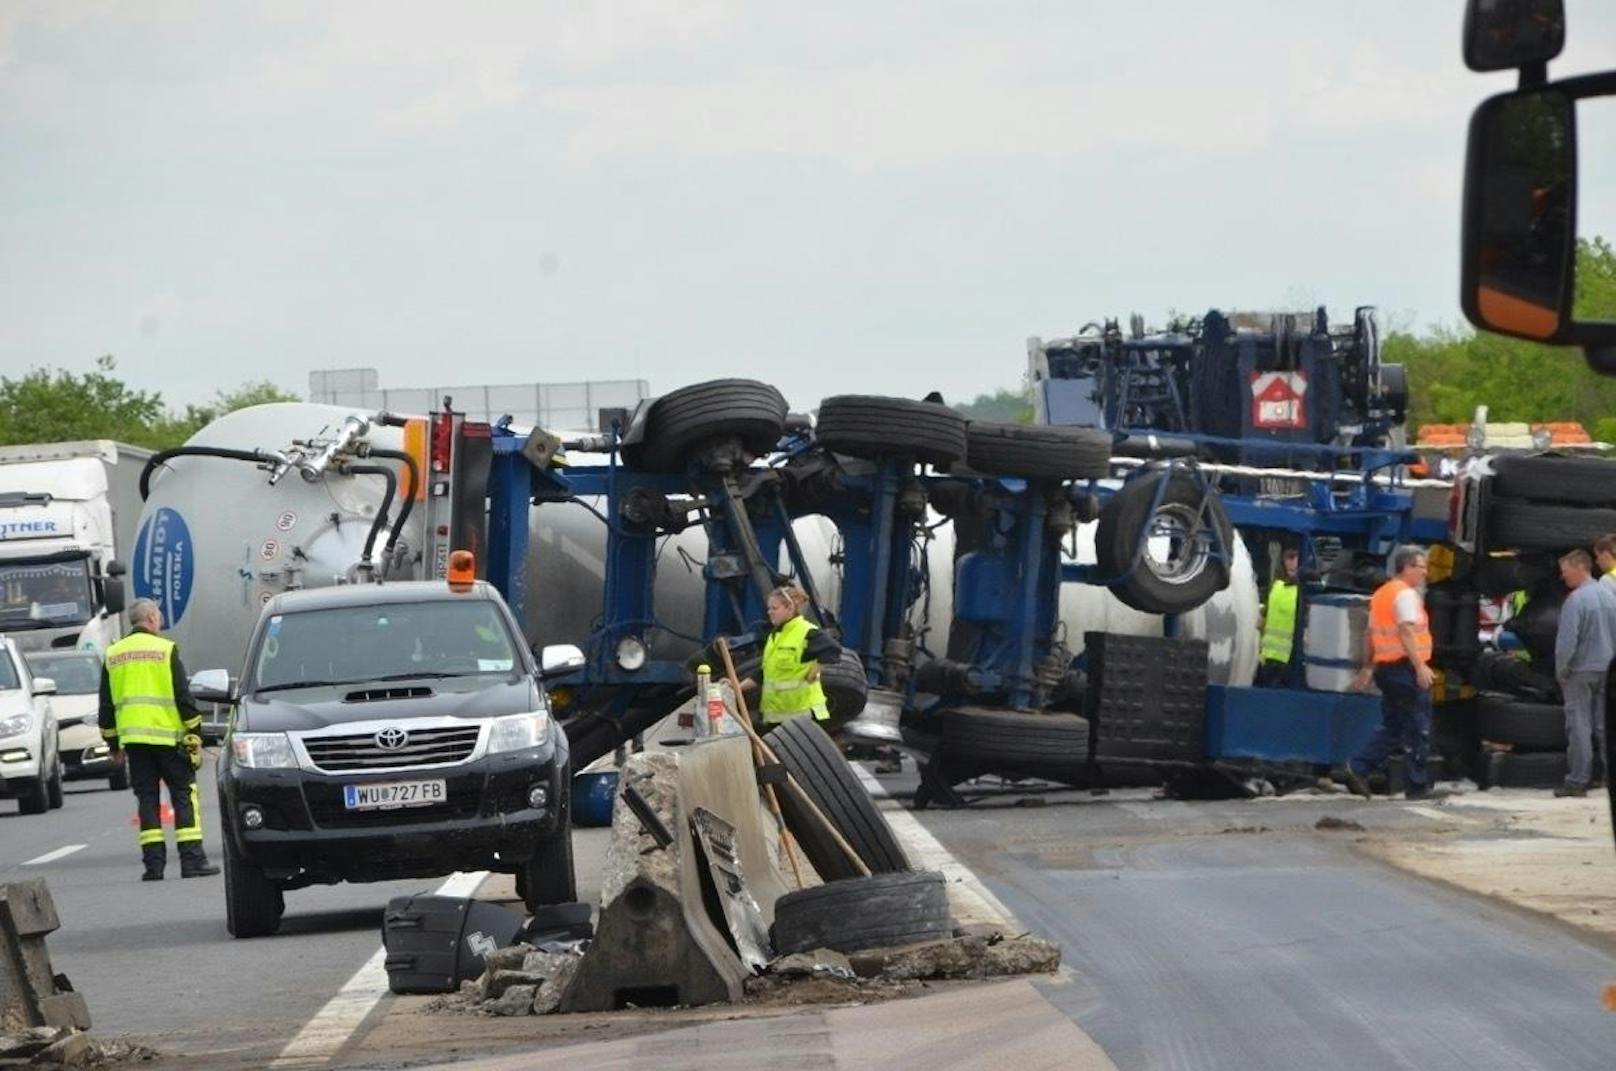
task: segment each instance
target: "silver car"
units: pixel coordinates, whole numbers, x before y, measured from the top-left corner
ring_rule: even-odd
[[[35,676],[51,678],[57,686],[53,706],[56,715],[65,778],[71,780],[106,779],[114,790],[129,788],[127,767],[114,766],[99,729],[99,688],[103,658],[98,651],[29,651],[25,657]]]

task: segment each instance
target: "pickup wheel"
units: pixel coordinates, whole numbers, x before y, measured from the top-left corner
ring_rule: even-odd
[[[577,898],[570,821],[566,821],[558,831],[540,843],[533,856],[516,874],[517,891],[529,913],[548,905],[574,902]]]
[[[223,870],[226,898],[226,926],[232,936],[239,939],[271,935],[278,930],[284,911],[284,893],[276,883],[267,878],[261,870],[237,858],[226,835],[223,847]]]

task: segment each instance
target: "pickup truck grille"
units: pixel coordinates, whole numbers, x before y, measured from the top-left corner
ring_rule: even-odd
[[[301,741],[314,767],[326,772],[347,772],[386,768],[411,768],[449,765],[466,761],[474,753],[480,731],[478,726],[409,729],[407,725],[398,726],[408,733],[407,741],[399,748],[385,749],[378,745],[375,732],[351,734],[303,737]]]

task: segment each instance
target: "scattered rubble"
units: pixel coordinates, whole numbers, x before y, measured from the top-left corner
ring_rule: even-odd
[[[744,984],[747,1000],[810,1004],[881,999],[909,992],[909,983],[982,979],[1057,972],[1062,952],[1056,943],[1027,935],[1009,936],[990,926],[965,927],[944,940],[844,954],[826,948],[779,957]],[[501,1016],[546,1015],[557,1011],[582,962],[581,954],[522,951],[520,970],[504,966],[517,960],[518,945],[492,956],[490,968],[479,979],[464,983],[459,993],[434,1000],[426,1010]]]
[[[49,1066],[79,1068],[102,1067],[121,1063],[154,1061],[160,1056],[157,1052],[146,1047],[122,1042],[96,1042],[88,1033],[69,1027],[35,1027],[13,1035],[0,1035],[0,1068],[8,1067]]]
[[[1366,827],[1355,820],[1326,815],[1318,819],[1314,829],[1326,831],[1366,831]]]

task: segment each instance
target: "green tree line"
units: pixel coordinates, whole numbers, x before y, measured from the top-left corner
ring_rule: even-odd
[[[212,401],[204,405],[188,404],[176,411],[165,405],[160,392],[135,388],[118,376],[114,357],[104,356],[97,360],[95,371],[80,374],[60,369],[35,368],[18,377],[0,377],[0,445],[104,438],[159,449],[182,444],[199,429],[224,413],[255,404],[302,400],[297,396],[267,381],[245,383],[231,391],[219,390]]]

